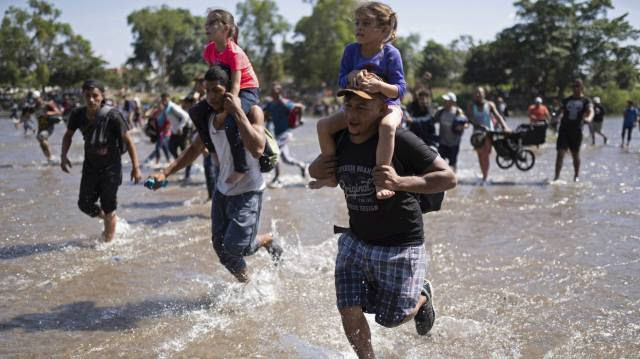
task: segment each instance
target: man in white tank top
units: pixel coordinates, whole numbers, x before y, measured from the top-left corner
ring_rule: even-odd
[[[262,196],[265,184],[260,171],[258,159],[264,151],[266,140],[264,129],[264,116],[259,106],[253,106],[247,116],[242,109],[239,98],[228,92],[230,75],[228,71],[219,66],[212,66],[205,75],[204,82],[206,92],[205,99],[190,108],[189,115],[199,134],[192,143],[178,158],[162,171],[151,176],[156,182],[154,189],[159,188],[166,177],[178,171],[198,158],[205,147],[212,153],[216,153],[221,168],[212,202],[212,240],[214,249],[222,264],[241,282],[249,282],[249,274],[244,257],[254,254],[259,248],[265,248],[276,264],[282,255],[282,248],[275,244],[271,235],[257,235],[261,210]],[[249,169],[241,179],[233,183],[228,183],[224,180],[234,171],[233,160],[225,131],[225,121],[235,121],[244,145],[246,160]]]

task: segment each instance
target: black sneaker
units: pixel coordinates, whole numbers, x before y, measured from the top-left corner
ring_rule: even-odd
[[[269,246],[265,247],[266,251],[270,254],[272,260],[276,266],[281,262],[282,258],[283,251],[282,247],[275,243],[273,240]]]
[[[432,302],[432,292],[431,283],[425,279],[422,291],[422,294],[427,297],[427,301],[418,311],[418,312],[414,318],[415,323],[417,332],[420,335],[425,335],[429,333],[433,326],[435,321],[435,313]]]

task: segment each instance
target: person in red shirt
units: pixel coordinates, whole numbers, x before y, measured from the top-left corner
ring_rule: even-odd
[[[545,122],[543,121],[549,122],[551,118],[550,113],[548,109],[542,102],[541,97],[536,97],[533,104],[529,106],[528,111],[528,115],[530,122],[534,124],[536,123]]]
[[[229,92],[240,98],[242,107],[245,114],[250,115],[250,108],[259,103],[259,82],[249,58],[237,43],[238,28],[232,15],[224,10],[216,9],[209,11],[205,25],[208,43],[204,50],[203,55],[205,62],[211,66],[220,65],[229,69],[231,74]],[[249,170],[246,159],[247,153],[240,138],[235,119],[223,111],[218,116],[226,121],[225,131],[231,148],[234,166],[234,171],[225,181],[230,184],[239,181]]]

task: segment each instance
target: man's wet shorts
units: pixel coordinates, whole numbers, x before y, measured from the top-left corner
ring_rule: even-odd
[[[426,253],[424,245],[389,247],[368,244],[356,238],[353,233],[348,232],[341,235],[338,242],[338,251],[335,269],[335,283],[338,309],[350,307],[361,307],[365,313],[375,313],[375,321],[381,325],[389,327],[400,325],[415,308],[418,302],[426,273]]]

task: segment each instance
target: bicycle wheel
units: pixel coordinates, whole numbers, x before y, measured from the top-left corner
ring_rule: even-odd
[[[525,149],[521,149],[516,156],[516,165],[520,170],[524,171],[528,171],[534,166],[535,162],[535,154],[531,150]]]
[[[511,157],[509,157],[497,155],[496,158],[496,162],[498,166],[502,169],[507,169],[513,166],[515,160]]]

